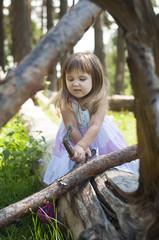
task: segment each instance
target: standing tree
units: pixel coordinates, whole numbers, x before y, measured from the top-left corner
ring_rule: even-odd
[[[123,36],[123,31],[120,26],[119,28],[118,26],[117,46],[117,56],[116,67],[115,84],[115,93],[118,94],[122,94],[124,91],[124,80],[125,64],[125,42]]]
[[[107,75],[106,58],[105,47],[103,41],[103,23],[104,25],[103,20],[104,16],[102,13],[98,18],[94,25],[95,39],[95,47],[94,51],[95,55],[97,55],[99,58],[102,64],[105,75],[106,77]]]
[[[10,16],[11,27],[12,37],[12,49],[13,53],[14,61],[15,62],[19,63],[25,55],[26,56],[31,50],[31,21],[30,17],[31,11],[31,4],[30,0],[23,0],[19,1],[13,0],[11,1]]]
[[[68,0],[60,0],[60,6],[59,19],[63,19],[61,18],[67,13],[69,9],[68,4]],[[62,56],[61,55],[60,62],[60,67],[62,68],[63,65],[65,60],[70,54],[71,53],[73,52],[73,48],[71,49]]]
[[[52,0],[46,0],[47,17],[47,29],[49,32],[49,28],[50,29],[54,26],[55,14],[53,2]],[[59,90],[58,89],[58,85],[57,78],[56,73],[57,75],[56,69],[56,65],[52,66],[51,66],[48,73],[48,77],[47,79],[50,83],[49,89],[55,91]]]
[[[4,72],[5,69],[5,60],[4,45],[4,29],[3,14],[3,0],[1,0],[0,3],[0,65],[2,68]]]
[[[46,4],[47,14],[47,30],[48,30],[53,27],[54,23],[54,14],[55,16],[53,2],[52,0],[46,0]]]

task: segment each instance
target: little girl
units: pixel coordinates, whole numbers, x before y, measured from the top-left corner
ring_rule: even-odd
[[[55,150],[54,155],[49,164],[44,177],[44,181],[46,184],[50,184],[71,170],[76,162],[81,162],[85,157],[86,153],[88,156],[88,161],[91,157],[91,149],[96,149],[96,156],[106,154],[123,148],[127,146],[127,144],[117,127],[109,118],[106,114],[108,107],[108,82],[104,79],[103,70],[100,61],[94,54],[88,53],[75,53],[68,58],[64,64],[61,77],[62,83],[62,88],[56,100],[56,106],[60,108],[62,116],[62,121],[57,134],[55,145]],[[69,125],[73,125],[73,130],[71,134],[71,139],[70,144],[74,151],[74,156],[70,158],[63,144],[62,140],[67,131]],[[139,161],[136,160],[129,163],[126,163],[115,168],[138,175]]]

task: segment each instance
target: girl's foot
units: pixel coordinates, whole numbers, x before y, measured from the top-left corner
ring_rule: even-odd
[[[54,220],[54,210],[53,203],[49,203],[49,204],[43,207],[38,210],[38,216],[41,221],[45,222],[49,222]]]

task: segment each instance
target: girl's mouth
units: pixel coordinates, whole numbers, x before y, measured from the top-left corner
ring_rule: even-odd
[[[80,92],[82,90],[78,89],[75,89],[72,91],[76,92]]]

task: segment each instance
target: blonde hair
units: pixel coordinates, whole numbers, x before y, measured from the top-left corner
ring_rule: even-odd
[[[92,113],[96,112],[97,109],[100,102],[104,99],[106,99],[105,96],[108,96],[108,83],[107,78],[105,82],[104,78],[103,69],[101,64],[97,56],[91,53],[75,53],[68,57],[64,64],[62,69],[61,82],[61,90],[58,95],[55,101],[55,106],[61,108],[65,108],[66,105],[70,107],[70,98],[74,98],[69,92],[66,85],[66,74],[71,72],[71,71],[75,70],[84,72],[91,76],[92,80],[92,88],[90,92],[86,96],[81,99],[80,100],[80,104],[84,105],[87,109],[88,108],[92,105]],[[108,105],[108,101],[106,101],[106,108]]]

